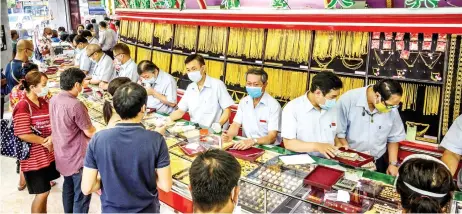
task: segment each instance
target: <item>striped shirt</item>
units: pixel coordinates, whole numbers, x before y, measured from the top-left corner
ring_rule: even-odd
[[[14,132],[16,136],[27,134],[33,134],[31,127],[32,126],[41,133],[41,137],[45,138],[51,135],[51,126],[49,114],[49,110],[48,103],[43,98],[39,98],[39,106],[29,100],[27,96],[23,96],[25,97],[17,103],[15,109],[13,110]],[[49,166],[54,160],[54,152],[49,152],[46,148],[39,144],[31,143],[30,155],[29,159],[20,162],[21,166],[21,170],[24,172],[38,170]]]

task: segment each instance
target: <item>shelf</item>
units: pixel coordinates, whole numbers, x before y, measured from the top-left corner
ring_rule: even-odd
[[[355,77],[364,78],[366,77],[366,75],[358,74],[343,72],[336,71],[332,69],[328,69],[324,70],[324,71],[331,71],[338,75],[343,76]],[[323,70],[316,70],[310,69],[310,72],[317,73],[322,72]]]
[[[304,66],[307,68],[295,67],[281,65],[269,64],[265,64],[264,62],[263,66],[265,67],[279,69],[292,70],[297,71],[308,72],[308,66]]]
[[[128,40],[120,39],[120,41],[122,41],[124,43],[132,45],[136,45],[137,47],[137,43],[136,42],[134,43]]]
[[[412,79],[400,78],[396,78],[384,76],[369,76],[370,79],[392,79],[401,82],[409,82],[416,83],[427,84],[438,85],[442,85],[445,83],[441,82],[437,82],[430,80],[426,80]]]
[[[209,60],[222,61],[226,60],[225,59],[224,55],[223,58],[209,56],[208,54],[198,53],[200,55],[204,57],[204,59]]]
[[[228,62],[237,64],[246,65],[256,66],[260,67],[263,66],[263,63],[259,63],[248,61],[241,61],[233,59],[227,58],[227,60]]]
[[[153,47],[153,49],[151,50],[156,51],[167,53],[173,53],[171,52],[173,51],[169,50],[162,49],[158,47]]]

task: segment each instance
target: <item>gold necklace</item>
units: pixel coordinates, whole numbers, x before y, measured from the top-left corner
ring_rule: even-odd
[[[383,61],[381,60],[378,54],[376,49],[374,49],[374,52],[377,63],[379,65],[382,67],[387,63],[393,54],[393,51],[389,51],[390,53],[388,57],[384,59],[386,60]]]
[[[330,60],[326,62],[322,62],[317,58],[319,57],[314,57],[313,55],[313,58],[316,62],[320,68],[324,69],[327,68],[328,65],[333,61],[334,57],[330,57]]]
[[[437,63],[439,58],[441,57],[442,53],[440,52],[436,54],[438,55],[437,56],[435,60],[430,63],[430,64],[426,62],[425,58],[422,56],[425,54],[419,53],[419,54],[424,63],[429,69],[433,69],[436,64]],[[433,53],[429,53],[428,57],[429,57],[431,61],[433,57]]]
[[[460,107],[462,96],[462,50],[461,48],[462,46],[459,46],[460,51],[459,52],[459,60],[458,67],[456,71],[457,75],[457,80],[455,90],[455,96],[453,112],[453,121],[455,121],[459,115],[460,111]]]
[[[449,124],[450,102],[451,93],[451,89],[453,77],[454,68],[455,54],[456,49],[457,35],[453,34],[452,33],[450,40],[449,60],[448,63],[448,70],[444,92],[443,109],[443,117],[442,132],[444,136],[447,132],[449,128],[448,124]]]
[[[355,70],[360,68],[363,65],[364,61],[362,58],[351,58],[343,57],[342,60],[342,64],[347,68],[351,70]],[[350,64],[345,60],[354,60],[359,62],[355,64]]]
[[[419,52],[418,54],[412,63],[408,63],[408,61],[406,59],[402,58],[403,62],[404,61],[408,68],[412,68],[414,67],[417,60],[420,54]],[[410,55],[412,53],[409,53],[409,57]]]

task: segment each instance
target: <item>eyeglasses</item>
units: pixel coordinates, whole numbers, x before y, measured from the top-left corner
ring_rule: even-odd
[[[384,100],[383,102],[385,105],[387,109],[392,109],[399,108],[399,104],[397,105],[393,105],[387,104]]]
[[[113,57],[115,58],[119,56],[119,55],[123,55],[125,53],[121,53],[117,54]]]
[[[89,59],[90,58],[98,51],[94,51],[96,52],[91,53],[93,54],[87,55]]]

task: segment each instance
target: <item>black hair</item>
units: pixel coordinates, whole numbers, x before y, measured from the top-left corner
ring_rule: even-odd
[[[190,180],[193,205],[196,211],[207,212],[215,212],[223,208],[230,199],[231,193],[234,187],[238,186],[238,182],[241,174],[241,167],[238,161],[231,155],[225,151],[213,149],[214,150],[209,150],[197,156],[193,162],[189,170],[189,176]]]
[[[82,24],[80,24],[77,26],[77,30],[79,27],[83,27],[81,28],[85,29],[85,26]]]
[[[103,21],[101,21],[100,23],[99,21],[99,26],[103,28],[107,28],[107,23]]]
[[[115,26],[120,27],[120,20],[116,20],[115,22]]]
[[[73,89],[76,82],[82,84],[86,76],[84,72],[78,68],[68,68],[70,69],[66,69],[60,76],[60,87],[62,90],[69,91]]]
[[[85,29],[89,31],[90,31],[95,28],[94,27],[92,24],[87,24]]]
[[[328,71],[324,71],[319,73],[314,76],[310,87],[310,92],[314,92],[318,89],[325,95],[329,93],[332,90],[338,90],[342,88],[343,84],[341,80],[337,75],[332,72]]]
[[[58,27],[58,31],[63,31],[64,33],[65,29],[65,28],[61,26],[62,27]]]
[[[119,87],[114,94],[113,99],[113,104],[116,111],[123,120],[131,119],[136,117],[140,113],[143,106],[146,105],[147,99],[147,93],[145,88],[138,84],[130,82]]]
[[[91,23],[95,23],[96,25],[96,22],[97,24],[96,19],[91,19]]]
[[[85,37],[83,38],[92,37],[93,36],[91,32],[88,30],[84,30],[81,34],[81,36]]]
[[[155,65],[152,61],[146,60],[144,60],[140,62],[139,61],[137,69],[138,75],[140,75],[144,72],[148,71],[149,72],[154,72],[156,70],[160,70],[157,65]]]
[[[268,74],[261,68],[250,68],[246,73],[246,79],[249,74],[253,74],[256,75],[261,76],[261,80],[263,83],[264,85],[268,80]]]
[[[391,96],[394,95],[402,96],[403,92],[403,90],[400,83],[398,81],[391,79],[382,79],[373,86],[373,91],[379,93],[383,101],[389,100]]]
[[[29,63],[25,63],[22,67],[21,71],[20,72],[20,78],[18,79],[23,79],[27,74],[28,73],[31,71],[36,70],[34,71],[39,71],[39,68],[37,64],[31,63],[27,62]]]
[[[200,64],[201,66],[205,65],[205,60],[203,56],[199,54],[192,54],[188,56],[185,60],[185,64],[187,64],[194,60],[197,60]]]
[[[104,17],[105,22],[106,21],[110,21],[111,19],[108,17]]]
[[[417,159],[411,159],[403,163],[399,169],[399,175],[397,179],[396,186],[397,192],[400,194],[402,207],[409,213],[440,213],[444,211],[443,209],[452,198],[452,192],[457,188],[453,180],[450,171],[442,164],[432,160],[430,160],[415,158]],[[408,187],[404,182],[418,189],[440,194],[447,194],[443,197],[432,197],[415,192]]]
[[[19,35],[17,31],[18,30],[12,30],[10,31],[11,35],[11,39],[12,38],[16,36],[20,37],[19,36]]]
[[[88,43],[88,40],[82,35],[77,35],[74,39],[74,41],[77,45],[81,43]]]
[[[108,85],[108,87],[107,92],[112,96],[113,96],[116,90],[121,86],[127,83],[131,82],[130,78],[124,77],[120,77],[113,79]],[[107,100],[104,102],[103,111],[103,115],[105,123],[108,124],[112,116],[113,112],[113,108],[111,103]]]
[[[69,36],[69,34],[67,33],[62,33],[60,36],[60,40],[63,41],[67,41],[67,40]]]
[[[75,33],[71,34],[67,37],[66,42],[72,43],[74,39],[77,35],[78,34],[73,34]]]

